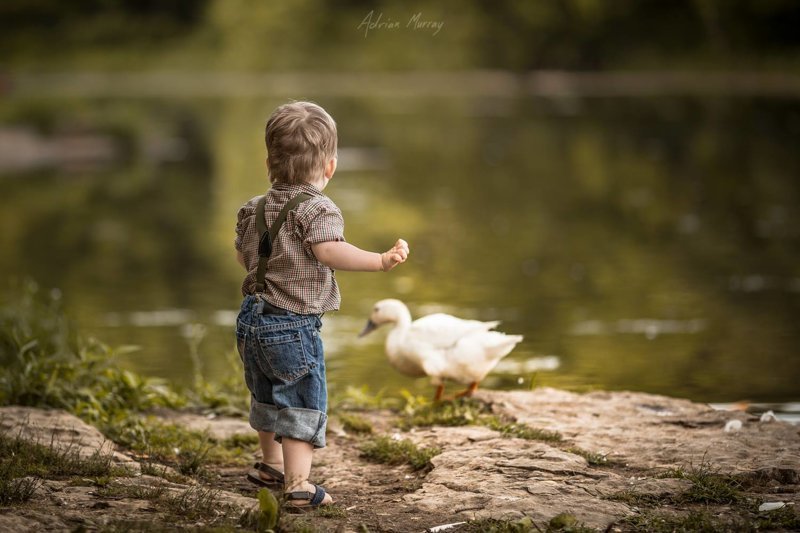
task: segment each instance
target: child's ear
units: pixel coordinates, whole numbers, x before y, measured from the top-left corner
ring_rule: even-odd
[[[336,171],[337,165],[337,157],[332,157],[325,166],[324,175],[327,179],[331,179]]]

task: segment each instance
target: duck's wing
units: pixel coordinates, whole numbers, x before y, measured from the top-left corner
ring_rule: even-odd
[[[441,313],[436,313],[418,319],[411,324],[407,333],[407,337],[411,342],[427,344],[436,348],[446,349],[455,345],[461,338],[474,333],[488,331],[497,326],[501,322],[497,321],[487,322],[461,319],[453,316]]]

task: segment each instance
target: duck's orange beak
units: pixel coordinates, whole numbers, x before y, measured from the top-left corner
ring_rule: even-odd
[[[359,338],[363,337],[378,327],[375,323],[370,320],[368,320],[367,324],[358,336]]]

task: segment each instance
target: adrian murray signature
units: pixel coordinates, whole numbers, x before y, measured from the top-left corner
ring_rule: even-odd
[[[371,30],[396,30],[401,29],[401,21],[394,20],[389,17],[384,18],[383,12],[380,12],[376,15],[373,9],[364,18],[356,29],[362,30],[363,28],[365,39]],[[413,31],[431,31],[432,36],[436,36],[441,30],[444,25],[444,21],[426,20],[422,19],[422,12],[417,12],[409,18],[404,27]]]

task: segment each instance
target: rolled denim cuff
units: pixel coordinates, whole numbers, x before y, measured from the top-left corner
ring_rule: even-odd
[[[327,417],[326,413],[312,409],[288,407],[280,410],[277,414],[277,420],[275,424],[275,440],[281,442],[281,437],[286,437],[310,443],[316,448],[321,448],[326,446],[325,440]]]
[[[251,396],[249,421],[252,428],[258,431],[269,432],[276,432],[276,423],[279,412],[275,405],[258,402],[255,398]]]

